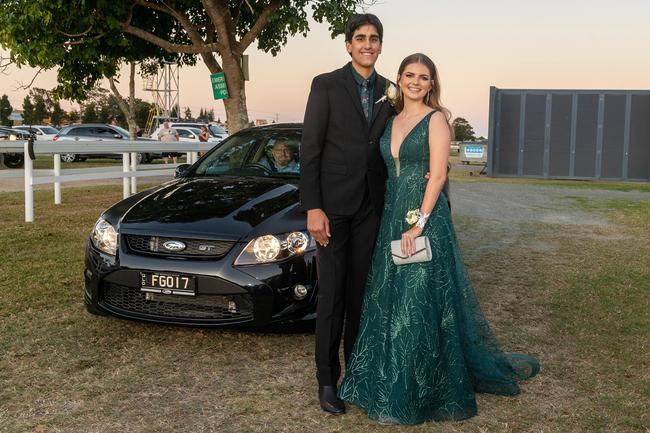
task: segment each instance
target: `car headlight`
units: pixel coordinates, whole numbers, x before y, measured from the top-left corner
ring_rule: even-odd
[[[235,261],[235,266],[277,262],[285,260],[293,256],[302,254],[307,251],[315,249],[315,242],[309,234],[299,231],[278,235],[264,235],[251,240],[240,254]]]
[[[10,134],[9,136],[9,140],[11,141],[15,141],[17,140],[17,136],[14,134]]]
[[[117,242],[118,236],[113,226],[102,218],[100,218],[94,225],[91,235],[91,239],[95,247],[104,252],[110,255],[115,255],[117,250]]]

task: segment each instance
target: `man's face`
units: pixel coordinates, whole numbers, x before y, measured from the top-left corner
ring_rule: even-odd
[[[354,32],[350,41],[346,41],[346,49],[351,55],[353,64],[365,68],[373,68],[381,51],[382,46],[377,29],[374,25],[367,24],[357,28]]]
[[[279,166],[285,166],[290,163],[292,159],[293,153],[289,147],[283,142],[277,142],[273,147],[272,151],[273,157]]]

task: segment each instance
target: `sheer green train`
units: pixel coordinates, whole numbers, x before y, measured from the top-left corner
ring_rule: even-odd
[[[360,330],[339,394],[341,398],[366,410],[370,418],[381,421],[414,424],[430,420],[460,420],[476,415],[475,392],[482,392],[511,396],[521,392],[515,380],[533,377],[539,370],[539,363],[528,355],[503,353],[481,310],[462,261],[446,197],[442,192],[423,233],[430,238],[433,255],[431,262],[399,266],[393,265],[389,242],[398,238],[408,228],[404,218],[408,210],[419,208],[426,184],[423,176],[428,170],[428,132],[429,114],[408,134],[399,150],[399,159],[394,160],[390,151],[391,119],[380,142],[380,149],[389,171],[385,205],[366,288]]]

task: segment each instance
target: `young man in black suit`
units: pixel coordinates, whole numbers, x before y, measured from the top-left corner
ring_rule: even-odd
[[[307,212],[308,229],[318,244],[318,297],[315,352],[320,403],[323,410],[336,414],[345,413],[345,405],[336,395],[341,369],[338,353],[341,337],[343,333],[345,361],[347,362],[357,336],[365,284],[370,265],[379,220],[382,213],[387,172],[379,151],[379,140],[389,117],[395,112],[384,96],[388,81],[374,71],[374,67],[382,48],[383,28],[378,18],[371,14],[359,14],[351,17],[345,28],[345,44],[352,61],[340,69],[320,75],[313,80],[305,114],[300,158],[301,166],[300,191],[302,209]]]

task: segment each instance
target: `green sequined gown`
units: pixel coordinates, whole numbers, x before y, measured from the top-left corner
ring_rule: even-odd
[[[464,420],[476,414],[475,392],[483,392],[510,396],[521,392],[515,379],[525,379],[538,373],[539,365],[535,359],[526,355],[506,354],[502,351],[481,310],[462,261],[446,196],[441,193],[423,233],[429,237],[434,257],[430,262],[397,266],[391,260],[390,241],[399,239],[408,226],[404,220],[407,210],[420,208],[426,185],[424,175],[428,170],[428,114],[408,134],[400,148],[398,161],[393,159],[390,150],[390,140],[393,118],[389,122],[380,142],[380,149],[389,173],[384,209],[366,288],[360,330],[339,391],[340,398],[363,408],[372,419],[391,423],[414,424],[432,420]]]

